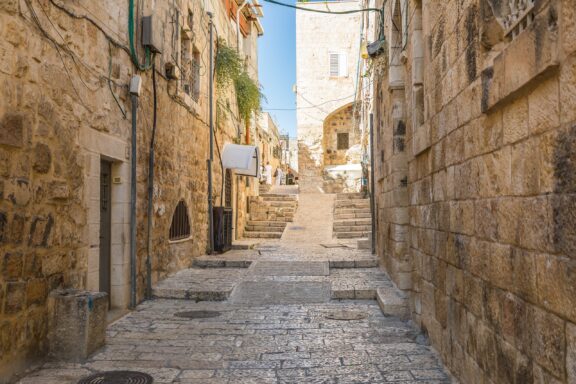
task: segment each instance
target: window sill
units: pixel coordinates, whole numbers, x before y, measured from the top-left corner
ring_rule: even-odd
[[[189,236],[189,237],[183,239],[175,240],[168,240],[168,242],[170,245],[174,244],[178,244],[182,243],[187,242],[193,239],[193,236]]]

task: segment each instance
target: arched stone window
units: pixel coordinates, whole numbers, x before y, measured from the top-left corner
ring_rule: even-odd
[[[169,240],[172,241],[180,240],[189,238],[191,234],[191,228],[187,205],[184,200],[181,200],[176,207],[173,214],[170,229],[169,236]]]

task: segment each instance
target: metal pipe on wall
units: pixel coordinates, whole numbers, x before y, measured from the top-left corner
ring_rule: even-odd
[[[370,113],[369,117],[370,139],[370,191],[371,219],[371,248],[372,254],[376,254],[376,246],[375,242],[376,236],[376,219],[377,221],[375,206],[375,196],[374,165],[374,150],[373,113]]]
[[[209,254],[212,254],[214,249],[214,239],[213,216],[213,203],[212,180],[213,149],[214,145],[214,128],[213,109],[214,97],[213,93],[214,81],[214,67],[213,34],[213,14],[208,11],[209,21],[209,58],[210,62],[209,67],[209,127],[210,131],[209,160],[207,161],[208,169],[208,203],[209,247]]]
[[[130,304],[130,308],[135,308],[137,300],[136,295],[136,272],[137,268],[136,263],[136,183],[137,147],[137,121],[138,99],[139,97],[137,93],[131,93],[132,113],[131,149],[131,180],[130,215],[130,277],[131,281]]]

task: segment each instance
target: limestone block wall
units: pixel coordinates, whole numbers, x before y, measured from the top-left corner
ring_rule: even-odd
[[[327,116],[354,101],[355,84],[358,65],[361,17],[359,13],[346,15],[323,14],[296,10],[296,17],[296,73],[297,129],[299,150],[298,163],[300,191],[318,191],[322,186],[322,173],[324,162],[323,133],[324,121]],[[304,7],[342,11],[359,8],[360,3],[354,0],[350,1],[300,3],[299,6]],[[340,53],[346,56],[346,77],[330,77],[330,52]]]
[[[111,200],[111,307],[121,309],[128,307],[130,295],[129,229],[131,109],[128,87],[131,76],[137,73],[142,76],[143,87],[138,114],[137,193],[137,301],[144,299],[147,244],[147,187],[149,148],[152,125],[152,72],[137,72],[129,56],[127,29],[127,3],[110,0],[97,2],[83,1],[4,0],[0,4],[0,82],[2,89],[0,100],[0,384],[46,353],[47,320],[46,301],[49,291],[59,288],[99,289],[100,211],[101,207],[100,160],[110,161],[112,169]],[[152,279],[153,285],[168,274],[191,265],[192,258],[206,253],[208,237],[207,216],[208,96],[208,21],[202,2],[178,1],[175,9],[172,2],[143,2],[145,13],[153,11],[159,24],[161,53],[155,57],[158,97],[155,179],[151,244]],[[197,101],[185,93],[180,82],[165,78],[165,64],[180,59],[181,44],[174,40],[189,11],[193,16],[193,46],[200,51],[200,94]],[[180,199],[186,203],[191,226],[191,238],[171,243],[168,237],[173,212]],[[223,2],[206,2],[214,13],[216,28],[220,36],[235,42],[235,30],[222,10]],[[237,134],[236,125],[231,119],[217,131],[219,145],[235,140]],[[257,192],[241,181],[235,191],[242,195],[237,208],[246,210],[246,197]],[[215,152],[214,176],[215,195],[220,189],[221,169]],[[245,211],[238,220],[247,219]]]
[[[456,377],[463,383],[576,383],[576,251],[575,187],[576,129],[576,34],[574,23],[576,1],[563,0],[526,2],[527,17],[517,25],[503,23],[503,15],[511,14],[506,1],[397,1],[387,2],[387,13],[391,19],[400,8],[400,18],[386,24],[387,41],[394,42],[394,23],[405,36],[398,52],[405,58],[398,63],[389,55],[376,72],[374,112],[378,218],[378,251],[383,265],[397,284],[410,293],[412,318],[430,337],[431,342]],[[405,122],[404,152],[394,153],[399,140],[397,118]],[[389,70],[391,62],[403,70]]]

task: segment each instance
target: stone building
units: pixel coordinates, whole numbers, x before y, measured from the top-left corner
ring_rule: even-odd
[[[136,14],[136,54],[130,51],[128,1],[2,0],[0,4],[0,171],[0,382],[4,382],[46,352],[47,316],[46,297],[51,290],[62,287],[109,292],[111,309],[121,311],[144,299],[147,280],[146,265],[148,241],[150,245],[152,285],[171,272],[190,266],[193,257],[204,254],[208,247],[208,203],[207,160],[209,156],[209,12],[213,13],[214,39],[221,38],[236,47],[236,2],[181,0],[170,2],[140,1]],[[257,38],[262,32],[255,0],[247,3],[240,16],[240,51],[252,76],[257,76]],[[215,204],[244,204],[246,196],[256,193],[255,182],[248,188],[244,177],[232,184],[233,174],[228,175],[226,188],[220,188],[223,178],[216,151],[213,167]],[[131,163],[137,160],[137,246],[136,281],[131,281],[130,245],[130,215]],[[153,69],[156,77],[157,119],[151,235],[147,238],[148,164],[153,123]],[[142,76],[142,87],[137,114],[137,157],[131,160],[131,111],[129,84],[134,74]],[[154,53],[147,55],[141,47],[139,25],[145,15],[153,15]],[[240,122],[230,119],[216,134],[218,145],[241,140]],[[135,54],[141,64],[150,56],[154,67],[139,71],[132,58]],[[245,206],[234,206],[241,219],[245,216]],[[238,198],[221,197],[220,189]]]
[[[377,2],[376,7],[385,7],[384,28],[387,48],[373,59],[374,152],[377,216],[377,248],[381,261],[398,287],[408,292],[413,320],[425,331],[451,371],[463,383],[576,383],[576,166],[576,2],[572,0],[449,0],[443,1],[393,0]]]
[[[262,157],[262,165],[266,165],[268,161],[274,170],[283,165],[282,162],[280,142],[280,136],[277,124],[276,123],[268,112],[262,112],[259,117],[257,126],[258,128],[258,144],[260,148],[260,152]]]
[[[359,124],[354,105],[357,93],[361,22],[360,13],[345,14],[327,14],[296,10],[296,77],[297,131],[299,147],[298,161],[299,181],[301,191],[311,191],[340,192],[354,189],[361,176],[361,168],[358,153],[360,149],[360,137]],[[297,3],[299,7],[323,11],[327,10],[339,12],[360,9],[360,1],[306,2]]]

